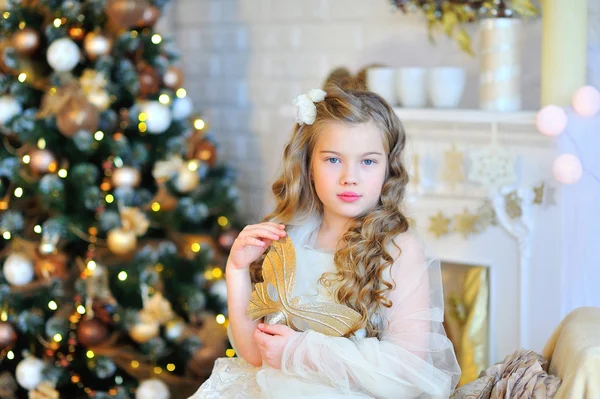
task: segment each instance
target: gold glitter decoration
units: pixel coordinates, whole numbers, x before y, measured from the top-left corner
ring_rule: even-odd
[[[509,217],[513,218],[519,218],[522,214],[522,210],[521,206],[522,200],[518,195],[517,191],[513,191],[505,196],[505,208],[507,213]]]
[[[433,234],[438,238],[444,235],[449,233],[449,225],[451,221],[449,218],[445,217],[443,213],[440,211],[435,215],[430,218],[429,231]]]
[[[292,240],[287,237],[272,243],[269,251],[266,256],[262,266],[262,274],[264,282],[256,284],[250,300],[248,314],[252,320],[257,320],[265,316],[275,314],[268,323],[273,324],[284,324],[298,331],[310,329],[326,335],[335,336],[342,336],[348,333],[350,329],[361,317],[359,313],[344,305],[327,302],[317,302],[301,303],[300,297],[290,297],[294,287],[296,274],[296,255]]]
[[[464,181],[465,177],[463,163],[463,153],[456,148],[456,144],[453,144],[451,150],[445,152],[444,157],[444,164],[443,179],[447,182],[454,188],[457,183]]]
[[[470,235],[477,232],[476,225],[478,215],[471,213],[466,207],[463,212],[454,216],[454,231],[461,234],[466,238]]]

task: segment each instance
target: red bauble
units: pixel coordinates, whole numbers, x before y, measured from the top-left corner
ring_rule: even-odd
[[[104,342],[108,337],[109,331],[107,326],[98,319],[80,320],[77,330],[77,336],[79,343],[86,347],[91,347],[96,346]]]

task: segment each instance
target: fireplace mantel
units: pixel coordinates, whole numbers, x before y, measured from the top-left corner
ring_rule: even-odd
[[[414,219],[416,230],[424,237],[434,256],[448,262],[485,266],[490,268],[490,362],[502,360],[504,356],[521,347],[539,350],[560,318],[559,310],[560,278],[560,213],[557,183],[552,180],[551,168],[556,152],[555,142],[537,132],[535,125],[535,112],[501,113],[473,110],[401,109],[397,107],[396,112],[405,127],[407,138],[405,163],[412,176],[407,195],[408,214]],[[468,180],[468,171],[473,165],[468,156],[490,145],[493,141],[504,150],[516,155],[515,165],[517,180],[514,184],[493,190]],[[496,212],[497,225],[467,236],[452,231],[439,237],[430,231],[431,218],[440,213],[450,219],[466,210],[473,213],[487,200]],[[448,152],[462,154],[465,180],[453,183],[442,177],[447,165],[446,157]],[[509,192],[521,198],[521,216],[507,215],[505,200]],[[532,193],[544,183],[546,202],[537,204]]]

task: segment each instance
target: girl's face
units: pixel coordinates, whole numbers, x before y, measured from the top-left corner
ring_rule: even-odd
[[[387,154],[384,148],[382,134],[374,123],[369,123],[353,125],[335,122],[329,122],[323,126],[318,135],[311,161],[311,170],[316,192],[323,205],[325,214],[346,218],[353,218],[376,205],[379,201],[387,170]]]

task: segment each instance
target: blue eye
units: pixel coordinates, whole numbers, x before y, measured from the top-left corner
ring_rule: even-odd
[[[327,158],[326,161],[333,164],[338,163],[335,161],[339,161],[339,158],[331,157],[329,158]]]
[[[367,159],[363,161],[367,166],[371,165],[375,163],[375,161],[371,159]]]

